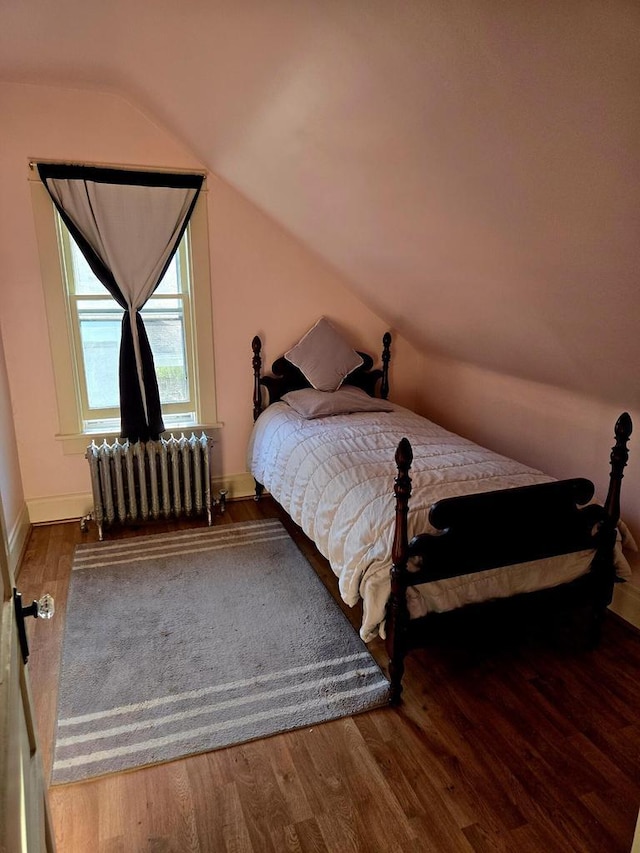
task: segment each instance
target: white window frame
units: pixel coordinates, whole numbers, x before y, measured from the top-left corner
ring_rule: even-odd
[[[29,180],[36,227],[56,392],[58,416],[58,432],[55,437],[62,442],[65,454],[84,453],[90,440],[114,440],[119,431],[85,431],[80,376],[73,340],[75,322],[70,312],[63,275],[63,261],[60,249],[55,208],[34,167],[30,169]],[[196,430],[218,428],[215,397],[213,336],[207,215],[207,190],[205,181],[190,220],[188,240],[192,289],[189,316],[185,316],[185,323],[192,323],[193,389],[197,423],[184,423],[184,430]],[[181,429],[183,425],[172,423],[168,431]]]

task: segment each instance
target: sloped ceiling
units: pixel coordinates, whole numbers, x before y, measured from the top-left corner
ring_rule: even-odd
[[[420,348],[507,373],[580,391],[634,408],[639,401],[640,325],[640,6],[620,0],[566,0],[554,2],[479,0],[255,0],[116,0],[100,3],[83,0],[1,0],[0,5],[0,80],[91,87],[119,92],[181,138],[209,169],[228,181],[348,279],[362,299]]]

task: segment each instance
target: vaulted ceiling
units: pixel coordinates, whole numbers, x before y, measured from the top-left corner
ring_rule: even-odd
[[[566,0],[535,3],[530,0],[204,0],[115,0],[99,3],[82,0],[0,0],[0,80],[92,88],[120,93],[182,140],[207,167],[230,183],[345,277],[369,305],[420,348],[507,373],[584,392],[632,407],[640,402],[637,368],[640,363],[640,6],[624,0]]]

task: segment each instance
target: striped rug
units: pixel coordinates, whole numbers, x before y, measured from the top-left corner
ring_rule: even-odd
[[[76,550],[68,600],[59,691],[57,728],[52,783],[69,782],[182,757],[368,710],[387,702],[389,684],[353,628],[278,520],[262,520],[78,546]]]

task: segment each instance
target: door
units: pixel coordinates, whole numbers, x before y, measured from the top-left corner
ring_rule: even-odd
[[[3,526],[2,504],[0,499],[0,570],[3,593],[0,616],[0,853],[53,853],[55,845],[48,811],[46,789],[34,726],[27,670],[23,662],[18,636],[13,599],[14,582],[8,567]]]

